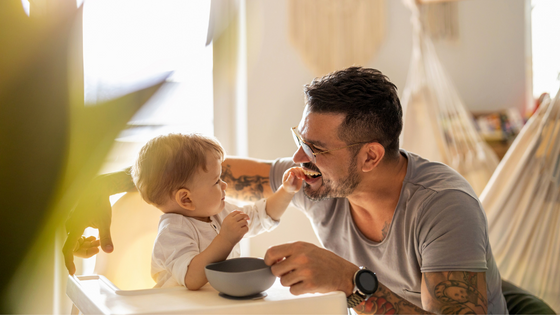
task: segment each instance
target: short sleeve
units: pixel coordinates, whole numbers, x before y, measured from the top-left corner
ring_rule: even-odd
[[[477,199],[461,191],[455,190],[439,191],[430,199],[426,201],[417,227],[418,249],[421,254],[421,272],[461,271],[483,272],[487,270],[487,257],[489,249],[488,238],[488,228],[485,213]]]
[[[160,225],[160,230],[154,244],[152,259],[152,278],[157,282],[156,287],[166,286],[169,279],[169,274],[180,285],[185,286],[184,279],[189,265],[193,258],[200,253],[198,238],[193,228],[180,228],[180,225],[174,224],[166,224],[163,221]]]

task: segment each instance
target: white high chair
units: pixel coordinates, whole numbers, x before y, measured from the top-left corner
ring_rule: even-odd
[[[344,292],[334,292],[326,294],[308,294],[297,296],[292,295],[288,288],[282,287],[278,280],[266,293],[267,297],[256,300],[234,300],[223,298],[208,284],[196,292],[182,287],[152,289],[155,283],[150,276],[151,252],[161,212],[143,201],[138,192],[126,194],[113,205],[112,237],[115,248],[112,254],[98,253],[96,262],[95,275],[73,276],[68,277],[66,293],[73,302],[72,314],[225,314],[287,314],[291,313],[304,314],[347,314],[346,299]]]

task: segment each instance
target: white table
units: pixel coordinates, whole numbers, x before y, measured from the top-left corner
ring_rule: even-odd
[[[159,289],[133,290],[121,290],[116,287],[106,278],[100,275],[92,275],[90,276],[69,276],[67,284],[67,294],[74,304],[72,313],[95,314],[347,314],[346,299],[344,292],[334,292],[326,294],[307,294],[296,296],[291,294],[288,288],[282,287],[278,280],[271,288],[266,291],[267,296],[261,299],[253,300],[231,300],[219,296],[217,291],[207,284],[198,291],[190,291],[183,287],[178,287]]]

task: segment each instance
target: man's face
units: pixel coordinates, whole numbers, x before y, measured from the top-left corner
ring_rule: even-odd
[[[357,169],[356,158],[348,148],[315,155],[315,163],[312,162],[312,157],[307,156],[303,149],[300,146],[293,156],[293,161],[300,164],[304,169],[306,176],[305,182],[303,190],[306,196],[312,200],[316,201],[328,198],[341,198],[346,197],[352,193],[360,182],[360,177]],[[337,135],[338,128],[345,118],[340,114],[329,114],[311,113],[306,106],[301,122],[296,129],[304,142],[308,144],[315,153],[330,150],[337,148],[343,147],[347,144],[339,139]]]

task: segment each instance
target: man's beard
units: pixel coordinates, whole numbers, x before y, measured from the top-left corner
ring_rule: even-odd
[[[325,180],[323,176],[321,179],[323,181],[321,187],[314,192],[308,184],[304,182],[303,191],[306,197],[313,201],[318,201],[326,199],[335,198],[344,198],[351,194],[356,188],[359,183],[359,176],[358,176],[356,160],[357,159],[353,158],[351,163],[348,168],[348,175],[345,179],[338,183],[336,183],[332,180]],[[307,167],[310,169],[316,169],[316,167]]]

